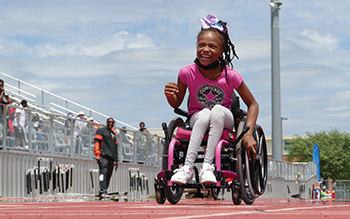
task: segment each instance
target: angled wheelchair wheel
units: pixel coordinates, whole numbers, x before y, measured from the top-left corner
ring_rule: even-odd
[[[156,192],[156,202],[159,204],[164,204],[166,200],[165,192],[163,188],[159,188]]]
[[[254,160],[250,161],[248,159],[248,155],[246,151],[244,149],[242,145],[242,139],[236,146],[236,157],[237,155],[236,169],[240,186],[243,201],[247,204],[249,205],[253,203],[258,196],[255,192],[253,188],[252,182],[252,178],[255,174],[255,170],[253,164]],[[237,134],[238,137],[242,132],[245,126],[246,116],[240,123],[238,127]]]
[[[178,184],[173,184],[173,186],[168,186],[166,181],[165,191],[166,195],[166,197],[171,204],[176,204],[180,201],[184,191],[184,188],[180,188]]]
[[[169,169],[168,168],[168,150],[169,144],[172,139],[174,139],[173,135],[176,133],[177,128],[181,126],[185,126],[185,123],[182,118],[178,117],[175,117],[169,124],[168,128],[167,133],[170,139],[169,139],[170,141],[165,143],[165,147],[163,149],[162,169],[165,170]]]
[[[265,191],[266,186],[267,182],[267,169],[268,171],[267,164],[268,159],[267,154],[267,150],[265,136],[262,127],[258,125],[256,125],[254,132],[254,139],[256,140],[257,144],[257,158],[259,159],[254,161],[255,171],[254,184],[253,182],[254,189],[257,193],[258,195],[262,195]]]

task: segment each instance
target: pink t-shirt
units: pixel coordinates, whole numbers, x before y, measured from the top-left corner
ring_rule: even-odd
[[[224,69],[222,73],[217,80],[213,81],[206,78],[201,74],[197,65],[193,63],[182,68],[178,73],[180,78],[187,86],[189,90],[190,98],[190,102],[188,107],[188,111],[189,115],[201,110],[204,108],[208,108],[210,109],[216,105],[216,104],[220,104],[225,107],[231,110],[232,100],[232,95],[235,89],[239,87],[243,80],[243,78],[238,72],[231,68],[227,66],[227,80],[226,82],[225,71]]]

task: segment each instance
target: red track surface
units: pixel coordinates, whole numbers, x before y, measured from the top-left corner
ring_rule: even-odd
[[[262,199],[257,200],[251,205],[246,205],[243,203],[240,205],[235,205],[230,201],[215,201],[204,199],[184,199],[174,206],[168,202],[162,205],[157,204],[155,201],[145,202],[113,202],[107,201],[97,202],[80,202],[76,201],[72,202],[10,202],[4,201],[0,202],[0,218],[22,219],[46,218],[51,219],[65,219],[106,218],[110,219],[117,218],[166,218],[179,219],[202,218],[230,218],[263,219],[268,218],[289,219],[302,219],[325,218],[350,219],[350,202],[295,200],[284,200]]]

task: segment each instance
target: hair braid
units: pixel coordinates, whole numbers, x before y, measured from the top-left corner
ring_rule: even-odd
[[[227,27],[227,23],[221,20],[218,23],[222,25],[224,29],[224,32],[222,32],[218,31],[222,37],[223,39],[224,56],[221,61],[221,66],[224,67],[227,65],[228,65],[231,67],[233,67],[232,60],[236,57],[238,60],[239,58],[236,53],[234,44],[231,41],[229,36]],[[231,54],[232,51],[232,56]]]

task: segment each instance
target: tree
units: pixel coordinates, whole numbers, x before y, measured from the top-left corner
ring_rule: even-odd
[[[320,167],[321,177],[328,178],[328,177],[339,180],[346,180],[350,179],[350,134],[345,132],[340,132],[336,129],[333,129],[327,133],[325,131],[317,132],[313,134],[309,132],[304,136],[295,135],[290,142],[291,144],[286,148],[289,152],[287,159],[289,161],[307,162],[312,161],[313,151],[313,146],[315,142],[319,146],[320,156]]]

